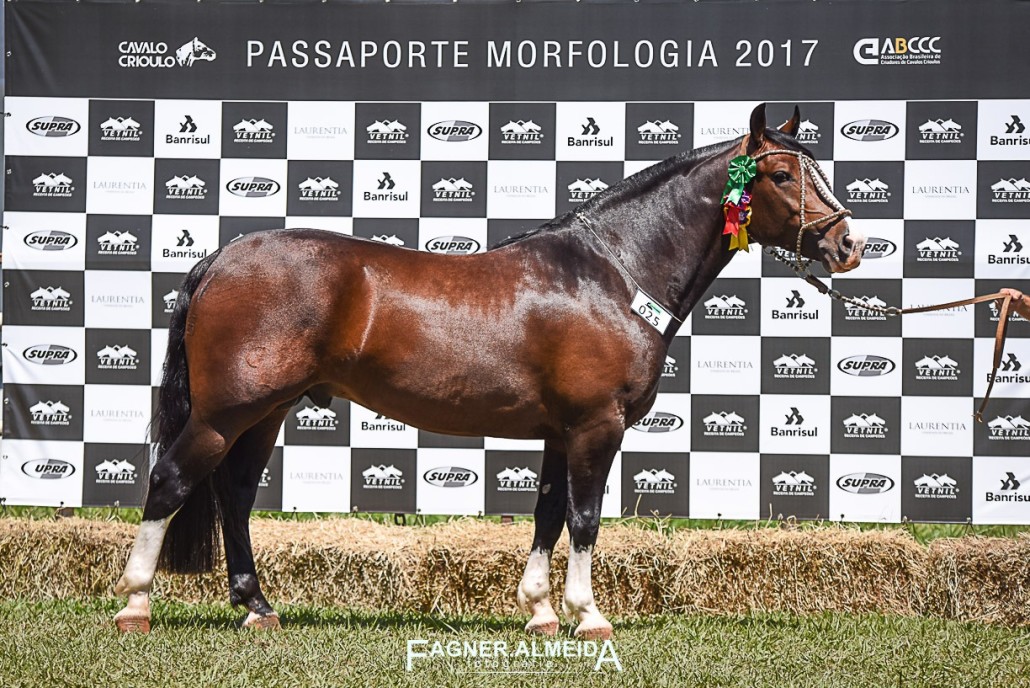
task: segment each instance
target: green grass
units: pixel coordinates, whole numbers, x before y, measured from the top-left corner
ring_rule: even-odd
[[[121,602],[108,599],[96,601],[31,603],[0,601],[0,686],[248,686],[474,686],[482,688],[528,686],[698,686],[871,688],[876,687],[1027,686],[1029,631],[936,620],[826,614],[810,617],[764,614],[738,618],[665,616],[616,624],[615,650],[624,670],[618,674],[610,664],[595,674],[592,659],[522,660],[514,668],[544,672],[535,674],[477,674],[475,666],[458,659],[417,659],[411,672],[404,670],[408,639],[506,642],[513,649],[522,640],[521,619],[351,612],[337,609],[281,608],[284,630],[275,634],[236,630],[239,613],[224,605],[187,605],[155,600],[152,634],[119,636],[110,620]]]

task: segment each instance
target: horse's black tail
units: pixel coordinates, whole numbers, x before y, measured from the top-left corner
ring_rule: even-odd
[[[201,280],[219,253],[216,251],[195,265],[186,276],[180,288],[170,319],[167,348],[156,412],[152,428],[156,457],[159,462],[181,433],[190,417],[191,409],[189,374],[184,341],[189,304]],[[219,517],[219,503],[223,490],[217,488],[213,472],[196,485],[170,523],[164,539],[158,565],[163,570],[180,573],[196,573],[212,570],[220,546]]]

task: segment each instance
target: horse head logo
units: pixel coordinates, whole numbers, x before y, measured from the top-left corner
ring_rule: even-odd
[[[192,66],[197,60],[213,61],[217,56],[215,51],[202,42],[196,36],[193,39],[177,49],[176,54],[177,61],[180,66]]]

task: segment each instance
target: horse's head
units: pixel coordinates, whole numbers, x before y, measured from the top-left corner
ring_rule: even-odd
[[[795,140],[801,121],[799,109],[795,106],[794,115],[777,130],[766,129],[765,105],[761,104],[752,111],[746,153],[756,160],[756,173],[751,190],[752,219],[748,231],[763,245],[777,246],[795,253],[800,239],[800,253],[806,258],[818,261],[830,272],[845,272],[859,266],[865,243],[865,237],[851,233],[846,218],[849,213],[836,199],[811,153]]]

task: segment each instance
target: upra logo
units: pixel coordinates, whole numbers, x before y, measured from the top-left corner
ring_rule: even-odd
[[[877,494],[883,494],[893,489],[895,482],[892,478],[880,474],[868,472],[859,472],[845,475],[837,479],[836,484],[839,489],[850,493],[862,495]]]
[[[895,253],[898,247],[890,240],[876,237],[868,237],[863,252],[863,260],[884,258]]]
[[[941,64],[941,50],[939,46],[940,36],[913,36],[911,37],[888,37],[880,38],[874,37],[858,39],[853,48],[853,57],[859,64],[866,65],[893,64]]]
[[[40,365],[64,365],[72,362],[77,359],[77,354],[74,349],[66,346],[55,344],[41,344],[28,347],[23,352],[23,358],[28,361]]]
[[[25,245],[31,248],[42,251],[62,251],[70,249],[79,243],[77,239],[73,234],[58,230],[39,230],[26,235],[23,241]]]
[[[465,255],[474,253],[478,251],[480,247],[480,243],[468,237],[460,236],[443,236],[429,240],[426,244],[426,250],[430,252],[451,255]]]
[[[79,124],[76,120],[70,118],[59,116],[43,116],[32,119],[26,123],[26,127],[29,132],[38,136],[50,138],[68,137],[77,133],[81,128]]]
[[[47,458],[24,462],[21,469],[24,474],[32,478],[46,480],[63,479],[69,477],[75,473],[75,468],[73,464],[59,459]]]
[[[841,133],[848,139],[863,142],[874,142],[887,140],[899,134],[899,127],[888,121],[876,119],[855,120],[841,127]]]
[[[279,191],[280,187],[279,183],[271,179],[262,177],[241,177],[232,180],[226,184],[226,189],[232,194],[240,197],[251,198],[267,197],[273,195]]]
[[[121,41],[117,47],[119,54],[118,63],[121,68],[172,68],[178,66],[192,67],[198,61],[214,61],[217,56],[216,52],[196,37],[176,49],[174,55],[170,54],[168,43],[161,41]]]
[[[470,469],[450,466],[452,467],[440,467],[427,470],[423,475],[423,479],[429,484],[434,486],[448,488],[456,488],[465,487],[474,484],[478,479],[478,475]]]
[[[892,372],[896,367],[894,362],[888,358],[878,355],[866,354],[847,357],[838,362],[837,367],[843,373],[854,376],[863,377],[883,376]]]
[[[653,411],[647,415],[632,426],[634,430],[647,433],[665,433],[675,431],[679,429],[683,426],[683,420],[678,416],[671,413],[657,411]]]
[[[482,133],[482,128],[477,124],[472,122],[461,120],[447,120],[433,124],[428,127],[427,132],[431,137],[437,140],[447,142],[466,142],[478,138]]]

